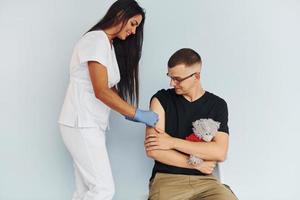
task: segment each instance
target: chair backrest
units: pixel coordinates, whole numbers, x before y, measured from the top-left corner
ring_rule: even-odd
[[[218,163],[217,163],[215,168],[212,174],[220,181],[221,181],[220,168]]]

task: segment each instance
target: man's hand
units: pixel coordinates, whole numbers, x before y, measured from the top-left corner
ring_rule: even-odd
[[[212,174],[212,172],[213,172],[216,165],[216,161],[203,161],[200,165],[194,166],[194,168],[205,174]]]
[[[168,150],[173,149],[174,143],[174,138],[172,137],[162,130],[158,128],[155,128],[155,131],[157,132],[153,132],[149,134],[148,133],[145,140],[145,144],[144,144],[146,151],[157,150]]]

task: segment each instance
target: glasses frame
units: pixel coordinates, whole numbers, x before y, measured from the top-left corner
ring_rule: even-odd
[[[169,73],[166,74],[175,84],[179,84],[185,80],[186,80],[191,77],[195,75],[195,74],[199,74],[201,72],[195,72],[183,78],[175,77],[170,76]]]

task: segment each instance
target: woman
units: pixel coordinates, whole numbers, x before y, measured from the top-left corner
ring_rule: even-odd
[[[133,0],[117,0],[109,9],[105,16],[82,37],[75,47],[71,60],[70,67],[70,81],[59,121],[63,140],[73,159],[75,172],[76,184],[76,190],[72,200],[93,200],[112,199],[114,192],[114,185],[109,160],[105,143],[105,132],[108,126],[108,122],[110,110],[113,109],[126,117],[126,119],[137,122],[141,122],[149,126],[155,126],[158,119],[157,114],[151,111],[144,111],[136,108],[129,104],[138,105],[138,64],[140,59],[143,39],[143,27],[145,18],[145,14],[142,8]]]

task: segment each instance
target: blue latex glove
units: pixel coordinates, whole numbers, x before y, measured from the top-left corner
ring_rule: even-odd
[[[140,122],[152,127],[156,127],[155,126],[158,120],[158,114],[154,112],[146,110],[144,110],[136,109],[135,117],[131,118],[127,116],[126,115],[126,119],[132,121],[136,122]]]

